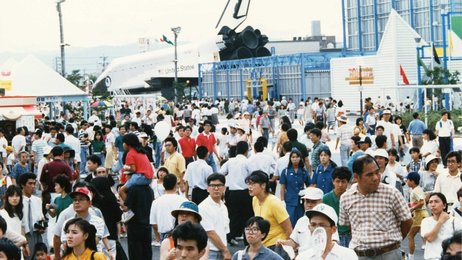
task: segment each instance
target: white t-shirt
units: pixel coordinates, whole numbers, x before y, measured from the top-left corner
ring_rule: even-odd
[[[456,230],[462,230],[462,223],[454,218],[452,217],[444,223],[441,227],[435,240],[431,242],[427,241],[424,252],[424,259],[440,259],[442,251],[442,241],[452,236]],[[421,227],[421,233],[422,237],[431,232],[437,223],[437,221],[431,216],[422,220]]]
[[[12,147],[13,147],[15,152],[18,153],[25,150],[26,143],[26,139],[25,136],[21,135],[15,135],[12,140]],[[22,149],[20,149],[21,147],[22,145]]]
[[[164,195],[153,201],[151,206],[150,217],[150,224],[152,225],[157,224],[158,228],[158,232],[165,233],[173,229],[174,227],[175,218],[171,214],[172,211],[180,207],[181,204],[188,200],[183,196],[176,194],[164,194]]]
[[[0,216],[2,216],[5,220],[6,221],[8,230],[14,231],[15,232],[19,234],[21,234],[22,228],[22,222],[16,214],[15,213],[13,218],[10,217],[8,213],[5,209],[1,209],[0,212]]]
[[[226,235],[230,231],[229,226],[229,220],[227,207],[225,205],[221,200],[219,204],[213,201],[210,196],[203,201],[199,204],[199,211],[202,218],[201,224],[205,231],[215,231],[225,246],[227,242]],[[215,251],[219,251],[209,238],[208,243],[209,249]]]
[[[7,155],[6,151],[5,149],[7,145],[8,147],[8,142],[5,137],[1,137],[0,140],[0,154],[4,159]]]
[[[454,125],[452,121],[452,120],[447,119],[449,120],[445,121],[441,120],[436,123],[435,130],[438,131],[438,136],[441,137],[450,137],[454,128]]]

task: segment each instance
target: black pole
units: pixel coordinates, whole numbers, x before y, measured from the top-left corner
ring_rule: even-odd
[[[360,94],[360,106],[361,116],[363,116],[363,99],[362,94],[363,90],[362,83],[362,68],[363,67],[359,66],[359,78]]]

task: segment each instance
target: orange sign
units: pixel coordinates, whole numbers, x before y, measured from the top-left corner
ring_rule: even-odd
[[[357,67],[348,69],[349,71],[349,76],[344,79],[348,81],[350,85],[363,85],[372,84],[374,83],[374,79],[373,68],[369,67],[364,67],[358,68],[360,67]]]

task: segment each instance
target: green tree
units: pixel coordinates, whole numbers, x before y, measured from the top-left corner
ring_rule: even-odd
[[[82,88],[82,86],[81,82],[82,82],[84,77],[80,74],[80,70],[72,70],[72,72],[66,76],[66,79],[76,86],[80,88]]]
[[[443,67],[436,66],[432,69],[425,70],[425,74],[426,78],[422,80],[422,85],[441,85],[452,84],[456,84],[459,82],[459,78],[460,72],[458,71],[451,72],[447,69]],[[448,81],[446,83],[446,77]]]

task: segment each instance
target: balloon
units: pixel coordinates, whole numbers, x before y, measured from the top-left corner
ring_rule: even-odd
[[[158,139],[162,142],[169,136],[171,128],[170,124],[164,121],[161,121],[156,124],[154,128],[154,132]]]

